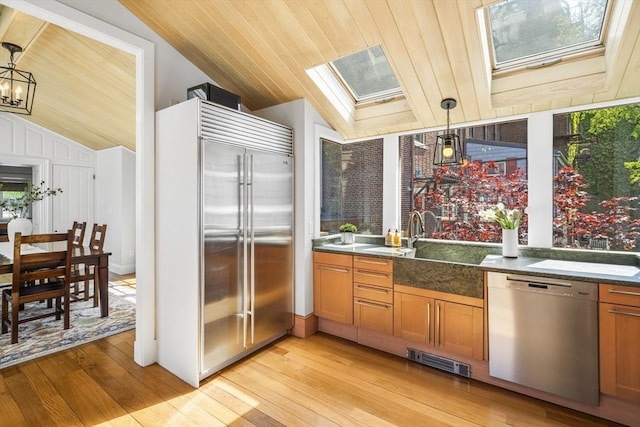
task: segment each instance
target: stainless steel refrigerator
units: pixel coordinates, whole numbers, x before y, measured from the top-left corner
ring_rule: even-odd
[[[156,326],[158,363],[194,387],[203,379],[287,333],[293,326],[293,136],[290,128],[235,110],[194,98],[156,113]]]
[[[256,347],[282,335],[292,326],[292,267],[293,159],[288,155],[254,150],[218,143],[213,140],[202,140],[202,200],[203,308],[201,371],[204,376],[218,370],[243,356]]]

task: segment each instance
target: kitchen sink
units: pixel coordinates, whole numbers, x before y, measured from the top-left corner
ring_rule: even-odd
[[[389,247],[385,247],[379,246],[381,247],[374,247],[361,249],[364,251],[384,254],[396,256],[400,256],[411,257],[416,253],[414,249],[405,248]]]

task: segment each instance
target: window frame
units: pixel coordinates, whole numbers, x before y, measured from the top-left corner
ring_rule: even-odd
[[[349,56],[370,50],[375,47],[379,47],[384,57],[386,63],[398,84],[397,88],[380,91],[366,95],[361,96],[357,94],[351,85],[339,70],[334,63],[335,61],[344,58],[339,58],[326,64],[329,71],[332,73],[336,80],[350,96],[355,106],[361,105],[374,102],[386,102],[395,99],[396,97],[405,96],[399,80],[388,59],[386,53],[381,45],[376,45],[358,52],[355,52]]]
[[[490,14],[489,10],[494,4],[483,7],[480,13],[481,27],[483,30],[483,43],[486,47],[486,53],[488,56],[491,75],[496,76],[511,72],[537,69],[565,61],[569,61],[599,55],[604,55],[605,51],[605,42],[609,36],[609,32],[614,0],[607,0],[607,4],[604,12],[600,34],[598,39],[567,46],[549,51],[517,58],[497,63],[494,43],[492,35],[492,30]]]

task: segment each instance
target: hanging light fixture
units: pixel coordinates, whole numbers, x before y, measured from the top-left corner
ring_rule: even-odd
[[[461,144],[458,135],[450,131],[449,110],[456,107],[457,101],[451,98],[443,99],[440,107],[447,110],[447,127],[445,133],[437,136],[436,140],[433,164],[440,166],[450,164],[462,164],[463,154]]]
[[[14,61],[14,54],[24,51],[21,47],[15,44],[7,42],[2,42],[2,47],[6,49],[10,52],[10,59],[8,67],[0,67],[0,111],[3,111],[27,115],[31,114],[35,94],[36,82],[31,72],[17,70]]]

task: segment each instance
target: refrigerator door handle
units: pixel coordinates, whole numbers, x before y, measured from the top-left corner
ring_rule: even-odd
[[[241,197],[241,203],[240,210],[241,214],[240,219],[242,231],[243,258],[242,267],[243,271],[242,276],[243,283],[242,300],[243,338],[243,347],[247,348],[248,307],[248,300],[247,296],[248,292],[248,270],[246,254],[247,254],[247,218],[246,211],[248,202],[247,169],[247,157],[246,153],[240,156],[240,169],[241,177],[240,181]]]
[[[248,190],[250,194],[249,218],[250,222],[249,226],[250,234],[250,306],[251,326],[251,344],[255,343],[255,244],[254,221],[254,213],[255,209],[254,198],[254,187],[253,183],[254,177],[254,155],[250,153],[249,160],[250,175],[249,177]]]

